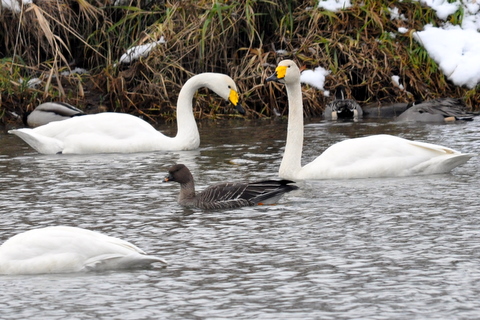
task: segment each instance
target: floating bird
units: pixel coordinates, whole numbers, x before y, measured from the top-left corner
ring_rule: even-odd
[[[302,167],[301,162],[303,143],[303,111],[302,94],[300,80],[300,70],[292,60],[285,60],[280,62],[274,74],[265,81],[275,81],[285,84],[287,92],[289,108],[287,137],[285,149],[279,172],[281,178],[292,180],[325,179],[340,179],[406,176],[445,173],[469,160],[475,154],[464,154],[449,148],[438,145],[413,141],[389,135],[375,135],[359,138],[345,140],[331,146],[313,161]]]
[[[81,228],[62,226],[55,226],[31,230],[18,234],[9,239],[0,246],[0,274],[38,274],[67,273],[139,268],[147,267],[154,263],[158,263],[163,266],[167,264],[163,259],[154,256],[148,255],[136,246],[126,241]]]
[[[394,118],[400,115],[412,105],[411,103],[396,103],[381,105],[380,106],[378,102],[374,102],[363,106],[362,108],[363,112],[363,118],[378,119],[387,119]]]
[[[231,182],[215,184],[196,194],[195,191],[194,179],[189,169],[184,164],[177,164],[168,169],[168,175],[164,178],[164,182],[174,181],[179,183],[181,186],[178,202],[181,206],[194,207],[202,209],[223,209],[276,203],[286,193],[299,188],[295,185],[291,185],[292,181],[286,180],[268,180],[250,183],[246,182]]]
[[[462,99],[454,98],[440,98],[421,102],[417,104],[414,104],[397,117],[396,121],[405,122],[433,122],[440,123],[458,121],[456,120],[473,121],[473,115],[468,113],[467,112],[467,107]]]
[[[192,107],[192,102],[194,94],[199,88],[206,87],[210,89],[226,100],[230,101],[241,113],[245,113],[238,101],[238,95],[235,83],[229,76],[217,73],[202,73],[189,79],[181,89],[177,103],[177,136],[169,137],[159,132],[145,121],[137,117],[123,113],[112,113],[108,112],[77,117],[62,121],[54,122],[32,129],[27,128],[8,131],[9,133],[17,135],[37,151],[44,154],[59,154],[126,153],[166,150],[189,150],[199,148],[200,138]]]
[[[349,99],[345,99],[345,87],[341,86],[336,88],[335,99],[327,105],[323,113],[325,119],[331,120],[344,119],[349,119],[356,120],[361,119],[363,115],[363,111],[361,107],[355,100]]]
[[[46,102],[38,106],[31,112],[26,112],[23,116],[23,121],[26,126],[33,128],[47,124],[51,122],[64,120],[69,119],[76,116],[85,115],[83,111],[69,104],[60,102]]]

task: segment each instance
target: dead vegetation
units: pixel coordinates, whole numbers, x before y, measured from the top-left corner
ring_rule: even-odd
[[[183,1],[128,0],[114,7],[115,0],[37,0],[19,13],[2,9],[0,19],[2,27],[0,57],[0,116],[3,123],[18,121],[15,117],[45,101],[64,101],[85,109],[117,111],[141,115],[153,122],[174,117],[176,99],[183,83],[194,74],[205,72],[220,72],[228,74],[238,83],[242,103],[247,109],[250,118],[270,117],[275,109],[286,115],[285,94],[282,86],[264,85],[264,79],[272,73],[277,62],[285,58],[293,59],[308,70],[319,66],[332,71],[326,80],[325,88],[331,90],[340,85],[347,87],[349,95],[361,104],[402,102],[450,96],[464,98],[468,105],[478,108],[480,95],[477,90],[458,87],[449,82],[421,46],[413,38],[412,33],[427,23],[439,24],[433,11],[416,3],[365,0],[364,4],[336,13],[321,10],[316,7],[316,1],[270,0],[224,1],[217,0]],[[237,116],[232,109],[225,109],[226,103],[202,90],[197,94],[195,111],[198,118],[213,118]],[[157,40],[162,36],[167,40],[166,44],[160,44],[147,56],[128,64],[119,64],[118,60],[128,48]],[[305,113],[310,116],[319,115],[330,98],[325,96],[317,89],[304,86]],[[399,7],[406,19],[391,20],[388,8]],[[399,89],[391,80],[391,75],[399,75],[406,90]],[[78,67],[86,69],[87,73],[63,74]],[[38,78],[42,81],[34,87],[27,81]],[[399,27],[409,28],[410,32],[402,34],[397,31]]]

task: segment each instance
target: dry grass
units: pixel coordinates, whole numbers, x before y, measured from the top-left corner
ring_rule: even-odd
[[[68,102],[83,108],[102,105],[105,109],[142,115],[153,122],[163,119],[170,120],[174,117],[176,99],[183,83],[194,74],[205,72],[220,72],[228,74],[235,79],[241,92],[242,104],[247,107],[250,117],[269,117],[275,109],[286,115],[285,92],[281,86],[264,85],[263,80],[272,73],[276,63],[285,58],[293,59],[303,66],[311,69],[321,66],[332,71],[326,80],[325,88],[331,90],[341,84],[346,86],[350,95],[361,103],[377,102],[382,103],[399,102],[448,96],[465,98],[468,104],[478,108],[480,95],[477,91],[454,86],[445,78],[423,48],[412,38],[412,33],[398,34],[398,26],[419,31],[426,22],[436,23],[435,12],[416,3],[366,0],[364,7],[354,7],[338,13],[323,11],[316,8],[316,1],[262,0],[231,1],[225,0],[175,1],[171,0],[159,1],[131,0],[115,8],[110,0],[39,0],[18,14],[3,9],[0,20],[3,30],[15,28],[18,32],[1,32],[0,67],[0,115],[3,122],[14,121],[13,113],[20,114],[44,101],[58,100]],[[196,97],[195,115],[200,118],[212,118],[236,116],[235,112],[219,99],[202,89]],[[119,57],[130,47],[157,40],[162,36],[168,41],[165,45],[158,45],[149,56],[128,64],[117,64]],[[330,99],[315,89],[304,86],[306,114],[312,116],[319,115]],[[406,15],[407,21],[391,20],[387,10],[395,5]],[[79,67],[89,70],[88,74],[64,76],[60,72]],[[400,90],[391,81],[391,75],[399,75],[407,90]],[[31,78],[40,78],[43,83],[36,88],[29,88],[25,83]],[[287,54],[282,56],[277,53],[278,49],[286,50]],[[452,20],[461,19],[457,14]]]

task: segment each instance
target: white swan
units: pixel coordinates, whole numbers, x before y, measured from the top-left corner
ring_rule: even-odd
[[[58,121],[62,121],[77,116],[84,115],[83,111],[69,104],[60,102],[47,102],[39,105],[31,112],[25,113],[23,117],[23,121],[25,125],[29,126],[30,128],[34,128],[51,122]]]
[[[81,228],[62,226],[55,226],[32,230],[13,236],[0,246],[0,274],[31,274],[64,273],[140,268],[149,266],[153,263],[167,264],[163,259],[146,254],[136,246],[126,241]]]
[[[233,80],[227,75],[215,73],[202,73],[191,78],[185,83],[180,92],[177,102],[177,125],[178,129],[176,137],[168,137],[154,129],[151,125],[137,117],[123,113],[103,113],[81,116],[62,121],[54,122],[32,129],[26,128],[8,131],[9,133],[17,135],[37,151],[44,154],[70,153],[81,154],[104,153],[127,153],[166,150],[188,150],[198,148],[200,141],[198,129],[192,110],[192,101],[195,91],[202,87],[207,87],[226,100],[230,101],[240,112],[244,111],[238,103],[238,95],[236,86]]]
[[[300,80],[300,70],[292,60],[285,60],[280,62],[274,74],[265,81],[277,81],[286,85],[289,108],[287,137],[284,155],[279,170],[279,176],[284,179],[294,180],[339,179],[378,177],[388,177],[446,173],[469,160],[475,154],[463,154],[452,149],[437,145],[413,141],[389,135],[375,135],[361,138],[349,139],[335,144],[326,150],[312,162],[302,167],[301,161],[303,142],[303,111],[302,94]]]

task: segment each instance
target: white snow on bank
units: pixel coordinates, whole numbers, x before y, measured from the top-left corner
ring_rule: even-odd
[[[301,76],[300,81],[303,83],[307,84],[325,92],[324,95],[328,96],[328,91],[325,91],[324,86],[326,76],[331,72],[321,67],[318,67],[314,69],[316,70],[306,70],[301,73]]]
[[[21,11],[22,2],[24,7],[33,2],[33,0],[23,0],[19,2],[18,0],[1,0],[1,6],[12,11],[18,12],[22,12]]]
[[[133,47],[127,50],[127,52],[120,57],[119,63],[129,63],[142,57],[147,57],[150,52],[153,49],[159,44],[164,43],[166,42],[163,36],[157,41],[153,42]]]
[[[414,37],[428,52],[430,56],[438,65],[447,78],[452,81],[455,85],[460,86],[464,85],[471,89],[475,87],[480,81],[480,33],[473,30],[464,30],[459,26],[452,26],[447,29],[437,28],[427,25],[423,31],[414,33]]]
[[[424,26],[424,30],[416,32],[413,35],[415,40],[426,49],[430,57],[438,64],[440,69],[448,79],[458,86],[465,86],[471,89],[480,84],[480,0],[457,0],[450,3],[446,0],[413,0],[420,2],[422,5],[430,7],[435,11],[439,19],[446,21],[440,27],[434,27],[431,25]],[[350,7],[351,3],[347,0],[320,0],[318,7],[327,10],[336,12],[336,11]],[[453,25],[447,21],[451,15],[456,14],[458,10],[463,10],[463,17],[461,25]],[[401,13],[397,7],[389,8],[390,18],[406,21],[405,15]],[[398,33],[404,33],[408,32],[408,28],[400,27]],[[360,0],[354,5],[361,5]]]
[[[63,76],[67,76],[73,74],[85,74],[89,72],[85,69],[77,67],[70,71],[64,71],[60,73]]]
[[[350,0],[320,0],[318,6],[320,8],[330,11],[337,12],[337,11],[351,7],[352,5]]]

